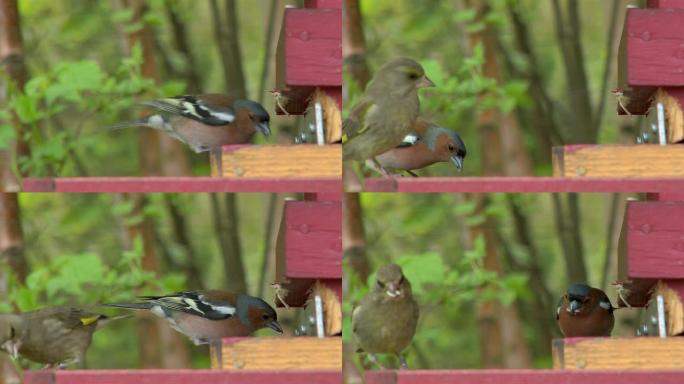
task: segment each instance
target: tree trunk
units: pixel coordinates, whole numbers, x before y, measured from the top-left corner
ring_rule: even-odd
[[[226,213],[225,216],[227,225],[225,231],[227,235],[227,252],[224,253],[224,264],[226,280],[227,281],[226,288],[230,291],[247,293],[246,275],[242,259],[240,238],[239,233],[239,217],[237,205],[237,195],[233,193],[226,193],[225,198]]]
[[[5,78],[12,82],[18,90],[23,90],[28,77],[28,73],[24,61],[24,53],[21,29],[21,23],[16,0],[0,0],[0,70],[5,71],[7,75]],[[24,128],[16,115],[11,115],[11,122],[15,129],[15,139],[7,149],[0,149],[0,192],[16,192],[20,190],[19,182],[13,172],[12,167],[15,158],[31,155],[28,142],[24,138]],[[0,83],[0,103],[4,103],[7,95],[7,89],[9,85]]]
[[[517,368],[530,367],[532,362],[529,350],[522,337],[522,330],[520,318],[515,306],[504,307],[494,301],[480,305],[478,312],[479,328],[481,343],[482,362],[484,367],[496,367]],[[521,174],[531,174],[530,160],[524,150],[518,127],[509,116],[502,116],[498,110],[492,108],[482,111],[479,117],[479,126],[483,173],[484,175]],[[502,270],[497,249],[497,237],[494,229],[495,221],[486,215],[488,200],[484,194],[475,194],[474,198],[476,202],[476,213],[487,217],[483,223],[472,228],[471,233],[473,240],[480,236],[484,236],[485,246],[484,267],[501,275]],[[480,43],[484,46],[485,61],[483,71],[484,76],[500,81],[501,76],[496,57],[496,47],[495,30],[491,24],[486,23],[484,29],[470,35],[471,46]],[[479,21],[483,21],[489,10],[487,2],[479,0],[466,1],[467,5],[477,8]]]
[[[358,193],[345,193],[343,203],[343,220],[342,241],[344,258],[346,262],[357,275],[361,282],[365,284],[370,274],[370,266],[366,251],[366,241],[363,220],[362,207],[360,201],[360,197]]]
[[[366,46],[363,28],[362,16],[359,5],[359,0],[349,0],[344,1],[343,16],[343,56],[349,72],[360,89],[364,89],[370,78],[370,72],[366,58]]]
[[[182,337],[177,333],[169,333],[160,328],[169,326],[164,321],[151,314],[142,317],[138,327],[140,358],[140,367],[147,368],[172,367],[177,368],[188,367],[190,363],[189,354],[185,345],[174,339]],[[174,175],[189,173],[189,165],[182,152],[184,150],[172,138],[160,135],[156,130],[146,129],[141,129],[138,134],[139,144],[139,156],[140,166],[144,175],[156,175],[163,173]],[[158,81],[155,55],[154,42],[150,26],[145,24],[142,29],[126,36],[125,45],[128,52],[137,42],[141,45],[143,56],[143,61],[141,65],[141,74],[145,77]],[[144,270],[151,271],[155,273],[159,271],[155,245],[154,222],[149,218],[145,217],[141,223],[129,229],[130,239],[140,235],[143,241],[143,253],[142,266]],[[114,5],[120,8],[132,7],[134,11],[134,20],[142,22],[147,11],[147,3],[143,0],[121,0]],[[137,194],[132,196],[135,202],[134,214],[144,216],[144,207],[148,203],[144,195]],[[162,173],[161,150],[163,150],[166,159]],[[171,348],[172,345],[179,348]]]

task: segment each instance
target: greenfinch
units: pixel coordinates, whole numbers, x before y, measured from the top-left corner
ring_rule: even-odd
[[[410,282],[405,277],[400,267],[395,264],[389,264],[382,267],[377,273],[376,283],[370,289],[368,294],[354,310],[352,314],[352,321],[353,339],[360,351],[367,352],[370,360],[377,364],[375,353],[388,353],[395,354],[399,359],[401,368],[407,368],[407,364],[401,352],[407,348],[415,334],[419,315],[419,307],[413,297]]]
[[[15,359],[20,355],[32,361],[52,366],[58,366],[62,367],[73,364],[83,366],[87,349],[91,344],[93,333],[102,326],[110,321],[130,316],[121,316],[109,318],[104,315],[73,307],[53,307],[20,314],[0,314],[0,346]]]
[[[419,113],[420,105],[418,95],[418,89],[436,86],[426,75],[422,66],[413,59],[402,57],[387,62],[380,68],[368,85],[364,95],[358,103],[353,106],[348,117],[343,122],[343,161],[364,161],[386,152],[399,145],[407,134],[411,133]]]

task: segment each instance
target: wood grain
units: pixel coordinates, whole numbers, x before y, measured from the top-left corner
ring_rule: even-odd
[[[622,229],[626,231],[625,246],[620,248],[620,252],[626,253],[626,257],[619,258],[620,261],[626,262],[626,276],[630,278],[677,279],[684,279],[684,215],[684,201],[627,201],[624,219],[627,225]]]
[[[212,357],[212,364],[217,361],[221,362],[221,366],[211,366],[215,369],[230,370],[294,370],[298,369],[317,370],[342,370],[342,342],[340,337],[317,338],[313,337],[253,337],[251,338],[227,338],[217,345],[212,345],[210,352],[218,357]]]
[[[684,22],[684,9],[633,9],[628,9],[624,27],[626,31],[626,65],[627,85],[632,86],[684,86],[684,35],[681,31],[681,26]]]
[[[570,338],[553,340],[553,368],[569,370],[602,370],[679,369],[684,369],[684,360],[680,357],[684,355],[684,338],[674,337],[668,338],[646,337],[635,337],[633,338]]]
[[[250,145],[246,146],[225,146],[220,154],[221,158],[220,162],[212,160],[212,174],[217,174],[227,178],[260,177],[306,177],[311,178],[324,177],[341,178],[342,161],[340,145],[273,145],[259,146]],[[221,169],[216,169],[216,164],[221,164]]]
[[[684,382],[684,371],[676,371],[653,370],[649,371],[580,371],[556,370],[542,369],[475,369],[471,370],[402,370],[398,371],[386,370],[370,370],[365,373],[365,384],[575,384],[579,383],[594,384],[642,384],[647,383],[670,384],[679,384]]]
[[[668,145],[662,146],[654,144],[643,144],[641,145],[570,145],[553,148],[553,166],[554,176],[572,178],[589,177],[684,177],[684,146],[678,145]]]
[[[667,124],[667,143],[676,143],[684,140],[684,114],[682,110],[682,100],[684,100],[684,91],[678,87],[674,88],[669,87],[667,88],[658,88],[655,94],[654,106],[658,103],[663,103]]]
[[[654,295],[662,295],[664,299],[666,314],[667,333],[669,336],[680,335],[684,332],[684,309],[682,301],[682,293],[684,293],[684,285],[681,280],[677,281],[665,280],[663,281],[658,281],[654,289]]]

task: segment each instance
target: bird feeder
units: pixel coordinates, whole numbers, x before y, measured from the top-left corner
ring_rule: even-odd
[[[684,100],[684,27],[684,0],[648,0],[646,9],[628,8],[621,37],[618,61],[618,87],[614,92],[617,97],[617,112],[622,115],[643,115],[656,113],[654,106],[661,103],[664,108],[666,131],[665,144],[681,143],[684,139],[684,118],[682,107]],[[684,177],[684,168],[680,166],[684,157],[684,146],[643,144],[639,145],[572,145],[553,148],[553,167],[555,176],[570,177],[592,177],[611,176],[616,177],[661,176]]]

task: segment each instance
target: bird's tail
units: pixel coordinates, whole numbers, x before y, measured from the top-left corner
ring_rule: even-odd
[[[100,304],[101,306],[114,307],[120,308],[133,309],[148,310],[152,308],[154,306],[150,303],[146,303],[142,302],[144,303],[106,303]]]
[[[108,130],[115,130],[127,128],[132,127],[150,127],[149,122],[147,118],[143,118],[135,120],[129,121],[128,121],[110,125],[103,127],[103,129]]]
[[[111,322],[114,321],[132,317],[132,315],[127,315],[113,316],[113,317],[102,315],[99,319],[97,323],[97,329],[99,329],[105,326]]]

